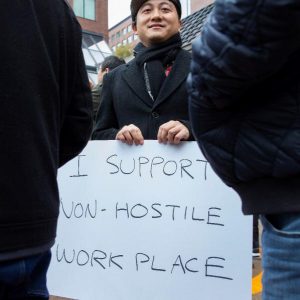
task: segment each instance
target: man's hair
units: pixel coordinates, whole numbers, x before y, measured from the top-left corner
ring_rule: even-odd
[[[123,64],[125,64],[125,60],[121,58],[117,58],[119,57],[112,55],[105,58],[101,65],[101,71],[104,72],[107,67],[110,70],[112,70],[117,67]]]
[[[132,21],[134,25],[136,22],[136,18],[139,10],[142,6],[142,5],[148,1],[149,0],[131,0],[131,2],[130,6]],[[181,18],[182,11],[181,4],[180,0],[167,0],[173,3],[177,11],[177,13],[180,20]]]

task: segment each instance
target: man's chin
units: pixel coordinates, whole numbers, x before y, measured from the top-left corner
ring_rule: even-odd
[[[163,35],[154,35],[149,38],[149,43],[152,45],[154,45],[162,43],[168,39]]]

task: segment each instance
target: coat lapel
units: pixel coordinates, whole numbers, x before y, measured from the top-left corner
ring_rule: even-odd
[[[137,65],[133,60],[130,64],[129,62],[127,69],[124,71],[123,76],[124,80],[125,80],[132,90],[138,97],[141,100],[148,106],[151,107],[153,106],[153,101],[148,94],[146,90],[146,88],[143,76]]]
[[[187,77],[189,72],[190,66],[191,57],[189,53],[185,51],[180,51],[177,56],[171,71],[169,75],[165,80],[162,86],[158,96],[155,102],[154,103],[154,107],[155,107],[167,99],[178,87],[182,82],[186,80]]]

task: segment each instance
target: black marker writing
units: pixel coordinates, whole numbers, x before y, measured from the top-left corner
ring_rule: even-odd
[[[110,167],[109,174],[113,175],[117,174],[128,175],[134,175],[140,177],[146,177],[153,178],[162,175],[170,177],[174,176],[178,176],[181,178],[187,178],[194,179],[193,172],[197,171],[198,174],[199,165],[194,164],[198,163],[204,164],[203,176],[204,180],[207,180],[207,169],[208,163],[207,161],[198,159],[193,161],[185,158],[178,161],[174,160],[167,159],[160,156],[155,156],[151,158],[143,156],[135,157],[131,158],[121,159],[117,154],[113,154],[107,157],[106,162]]]
[[[216,269],[224,269],[224,267],[223,265],[213,264],[209,262],[212,260],[218,260],[225,261],[225,259],[221,257],[211,257],[207,258],[205,266],[205,276],[207,277],[211,277],[228,280],[233,280],[232,278],[224,276],[219,275],[212,273],[209,272],[209,269],[213,268]]]
[[[71,202],[71,207],[67,210],[62,200],[61,199],[60,203],[63,214],[66,218],[70,219],[71,217],[80,218],[92,218],[92,219],[96,218],[97,214],[97,204],[98,204],[97,200],[94,201],[93,206],[89,203],[87,204],[77,203]]]
[[[98,249],[91,252],[91,253],[86,250],[82,249],[78,250],[72,249],[73,250],[68,250],[64,248],[61,249],[60,244],[57,244],[56,249],[56,258],[59,263],[75,264],[81,267],[86,266],[95,267],[99,267],[104,270],[110,268],[116,267],[118,269],[123,270],[120,260],[125,256],[121,254],[116,255],[111,252],[108,256],[107,252]],[[118,262],[115,260],[119,260]]]
[[[85,177],[89,175],[85,174],[81,174],[80,171],[80,167],[81,157],[85,157],[87,155],[78,155],[77,158],[77,174],[75,175],[69,176],[72,177],[76,177],[74,178],[79,177]]]

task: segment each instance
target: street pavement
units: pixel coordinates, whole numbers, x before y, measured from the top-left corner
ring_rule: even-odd
[[[252,300],[261,300],[262,283],[261,282],[262,273],[261,264],[261,259],[260,257],[258,258],[253,258],[252,273]]]

